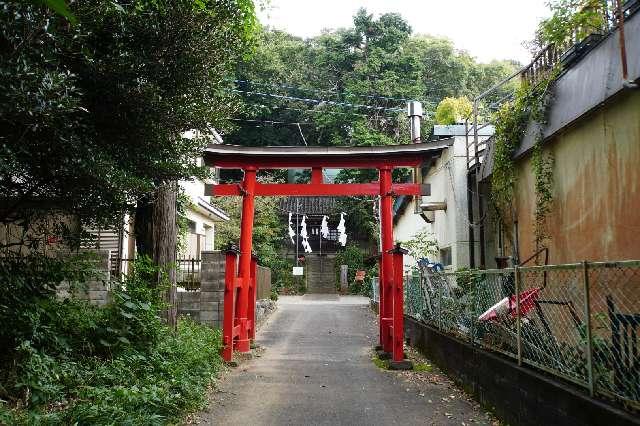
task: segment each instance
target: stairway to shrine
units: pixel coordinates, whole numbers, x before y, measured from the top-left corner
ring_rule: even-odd
[[[306,254],[306,271],[308,275],[307,283],[308,287],[307,292],[317,294],[336,294],[336,283],[335,260],[335,255],[321,255]]]

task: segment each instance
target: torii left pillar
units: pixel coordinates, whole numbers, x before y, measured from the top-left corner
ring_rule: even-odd
[[[240,352],[250,352],[250,339],[253,334],[255,325],[252,322],[253,318],[249,318],[250,290],[250,286],[252,267],[252,240],[254,216],[254,204],[257,168],[252,167],[244,168],[242,213],[241,220],[240,245],[239,276],[241,283],[238,298],[236,314],[237,314],[237,325],[240,327],[235,349]]]

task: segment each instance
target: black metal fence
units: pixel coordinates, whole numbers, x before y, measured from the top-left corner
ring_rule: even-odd
[[[193,258],[187,259],[176,259],[176,278],[177,286],[189,291],[195,291],[200,289],[201,260]],[[118,279],[122,280],[130,271],[135,259],[131,258],[120,258],[113,255],[110,259],[110,270],[111,278],[116,280]]]

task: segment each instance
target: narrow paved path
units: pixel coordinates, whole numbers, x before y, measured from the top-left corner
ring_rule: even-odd
[[[373,365],[371,348],[377,338],[376,321],[368,306],[368,299],[359,297],[340,297],[336,295],[307,295],[300,297],[281,297],[278,309],[258,333],[257,343],[265,349],[260,356],[241,365],[222,380],[207,411],[200,414],[200,424],[233,425],[453,425],[486,423],[486,418],[482,412],[464,399],[451,395],[455,391],[449,383],[415,383],[401,373],[382,370]]]

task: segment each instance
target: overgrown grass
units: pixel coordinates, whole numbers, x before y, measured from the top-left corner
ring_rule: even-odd
[[[0,424],[132,424],[141,425],[170,423],[177,420],[185,413],[201,408],[205,402],[206,390],[221,366],[219,332],[188,320],[182,320],[176,333],[166,329],[155,346],[145,351],[132,349],[124,351],[111,359],[103,359],[96,357],[84,357],[80,359],[56,358],[33,351],[24,364],[17,385],[30,389],[25,394],[28,400],[13,405],[20,408],[11,409],[6,405],[0,407]]]
[[[431,364],[425,363],[414,363],[413,368],[414,371],[423,372],[431,372],[433,371],[433,367]]]
[[[218,331],[188,320],[181,320],[176,331],[165,326],[158,315],[162,307],[161,286],[151,285],[150,275],[157,271],[147,260],[136,264],[135,271],[121,289],[115,291],[112,303],[102,309],[81,301],[59,300],[49,295],[39,298],[22,317],[13,335],[6,331],[5,341],[14,344],[0,349],[0,424],[19,425],[35,424],[152,425],[178,422],[184,414],[202,407],[206,401],[206,391],[222,364],[220,355],[221,337]],[[5,313],[10,314],[10,306],[1,304]]]
[[[375,356],[372,360],[374,364],[375,365],[379,368],[381,369],[388,370],[389,368],[389,361],[387,360],[383,360]]]

